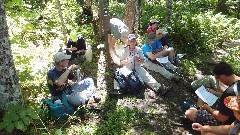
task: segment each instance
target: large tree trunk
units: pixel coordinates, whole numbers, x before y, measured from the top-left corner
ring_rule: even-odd
[[[126,9],[125,13],[124,22],[128,27],[129,29],[129,33],[138,34],[139,23],[140,19],[140,4],[141,0],[128,0],[126,4]]]
[[[166,14],[165,23],[165,27],[169,27],[171,23],[172,11],[172,0],[166,0]]]
[[[0,100],[0,109],[2,110],[6,110],[7,105],[12,103],[14,104],[18,104],[21,106],[25,105],[24,104],[22,95],[20,87],[18,78],[14,64],[11,48],[10,42],[8,36],[8,29],[6,20],[6,16],[4,8],[4,1],[2,0],[0,0]]]
[[[216,6],[216,11],[217,13],[222,12],[224,14],[228,14],[229,12],[229,8],[227,4],[225,3],[229,0],[218,0],[217,7]]]
[[[64,45],[68,44],[67,43],[67,33],[64,21],[62,14],[62,12],[60,0],[57,0],[58,9],[59,13],[59,17],[61,21],[63,36],[64,34]]]

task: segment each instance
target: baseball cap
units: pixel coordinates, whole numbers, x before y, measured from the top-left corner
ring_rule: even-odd
[[[122,29],[121,31],[121,35],[120,39],[123,41],[127,41],[125,40],[127,39],[129,34],[128,29]]]
[[[150,22],[151,23],[159,23],[159,21],[155,19],[151,19]]]
[[[136,36],[133,34],[129,34],[128,36],[128,40],[131,40],[136,39]]]
[[[153,41],[157,40],[156,34],[154,32],[150,32],[152,33],[149,33],[146,39],[146,42]]]
[[[78,40],[77,33],[74,31],[70,33],[70,37],[73,42],[76,42]]]
[[[168,33],[166,30],[167,29],[158,29],[157,31],[156,29],[156,34],[162,33],[164,35]]]
[[[53,56],[53,60],[56,62],[59,62],[66,59],[66,60],[71,58],[71,55],[68,55],[63,52],[58,52]]]
[[[229,96],[225,98],[224,101],[225,106],[232,110],[236,111],[240,111],[240,96]]]

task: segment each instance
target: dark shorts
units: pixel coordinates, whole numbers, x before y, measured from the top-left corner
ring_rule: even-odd
[[[212,114],[205,110],[201,110],[201,109],[197,111],[194,118],[195,120],[195,122],[205,125],[215,126],[220,125],[222,125],[222,122],[219,121],[212,116]]]

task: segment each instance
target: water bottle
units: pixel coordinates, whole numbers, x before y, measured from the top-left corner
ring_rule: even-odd
[[[77,69],[76,73],[77,75],[77,81],[80,82],[81,81],[80,74],[80,69]]]

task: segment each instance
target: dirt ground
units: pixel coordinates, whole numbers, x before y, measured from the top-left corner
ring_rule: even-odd
[[[178,83],[166,79],[158,73],[151,71],[148,72],[159,82],[165,84],[171,85],[174,88],[164,96],[157,96],[152,90],[147,87],[143,90],[134,96],[135,100],[129,100],[129,97],[133,96],[131,95],[116,96],[112,98],[116,101],[116,106],[120,106],[130,108],[135,108],[139,110],[143,111],[146,116],[151,112],[154,116],[148,118],[149,120],[143,124],[136,125],[126,134],[147,134],[146,131],[148,131],[157,135],[199,135],[200,133],[193,130],[191,126],[192,122],[188,120],[183,118],[184,112],[182,109],[184,99],[189,99],[192,101],[196,102],[197,98],[196,94],[195,94],[193,89],[189,88],[191,82],[196,78],[186,75],[184,75],[185,84],[183,80]],[[199,69],[198,73],[204,75],[211,74],[211,69],[217,62],[221,60],[222,56],[226,55],[225,49],[220,49],[211,55],[207,60],[205,64],[205,68]],[[100,89],[98,86],[98,91],[105,91],[105,94],[101,94],[103,98],[107,95],[106,89],[111,90],[113,89],[112,85],[104,87],[102,85]],[[104,80],[108,84],[113,84],[112,78],[105,78]],[[100,114],[104,114],[104,109]],[[105,84],[102,81],[101,84]]]

